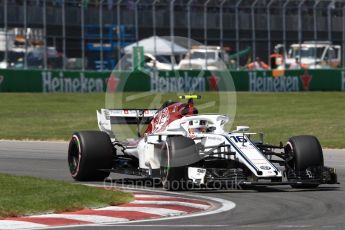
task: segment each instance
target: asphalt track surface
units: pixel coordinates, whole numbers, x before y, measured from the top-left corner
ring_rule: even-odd
[[[324,150],[325,162],[327,166],[331,166],[337,168],[338,179],[341,184],[329,186],[325,185],[316,190],[302,190],[292,189],[288,186],[270,187],[253,190],[211,191],[188,192],[188,193],[211,197],[220,198],[232,201],[237,204],[235,208],[227,212],[207,216],[168,220],[139,222],[121,225],[116,225],[84,227],[74,227],[70,229],[138,229],[142,230],[149,229],[267,229],[345,229],[345,150]],[[68,181],[73,181],[69,175],[66,158],[67,143],[51,142],[30,142],[0,141],[0,172],[18,175],[24,175]],[[112,175],[113,178],[120,178],[120,175]]]

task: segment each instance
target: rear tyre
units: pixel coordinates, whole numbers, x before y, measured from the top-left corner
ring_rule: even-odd
[[[196,166],[201,159],[197,150],[195,143],[192,139],[182,136],[170,136],[172,137],[167,137],[166,141],[162,148],[161,157],[161,167],[160,171],[162,184],[164,189],[169,190],[184,190],[188,189],[188,166]]]
[[[99,171],[102,169],[109,170],[112,166],[113,150],[113,146],[109,137],[106,133],[98,131],[81,131],[73,134],[72,138],[69,144],[68,153],[68,162],[71,175],[75,180],[80,181],[100,181],[109,176],[110,172],[104,171]]]
[[[305,135],[299,136],[291,137],[288,142],[285,151],[294,158],[288,163],[289,168],[290,168],[296,172],[300,172],[305,170],[310,167],[324,167],[324,162],[322,149],[319,141],[315,136]],[[305,184],[303,185],[293,185],[290,187],[297,188],[315,188],[319,186],[319,184]]]

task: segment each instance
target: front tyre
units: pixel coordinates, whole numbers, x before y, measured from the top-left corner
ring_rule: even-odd
[[[315,136],[305,135],[300,136],[291,137],[288,142],[285,148],[286,153],[293,158],[287,164],[288,170],[286,171],[291,171],[297,175],[302,174],[310,168],[324,168],[324,162],[322,149],[319,141]],[[314,183],[316,184],[309,184],[293,185],[290,187],[297,188],[316,188],[320,184]]]
[[[113,150],[113,146],[109,137],[106,133],[98,131],[81,131],[73,134],[72,138],[70,141],[68,151],[68,162],[71,175],[75,180],[80,181],[99,181],[109,176],[110,172],[104,171],[99,171],[102,169],[109,170],[112,166]]]

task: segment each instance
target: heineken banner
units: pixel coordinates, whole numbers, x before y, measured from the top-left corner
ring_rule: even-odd
[[[274,92],[307,91],[345,91],[345,70],[341,69],[329,69],[327,70],[299,70],[283,71],[279,70],[271,71],[232,71],[229,73],[218,71],[180,71],[124,72],[89,72],[37,70],[0,70],[0,92],[91,92],[120,91],[139,91],[170,92],[183,91],[187,92],[200,91],[215,91],[234,90],[234,87],[226,87],[231,78],[237,91]]]

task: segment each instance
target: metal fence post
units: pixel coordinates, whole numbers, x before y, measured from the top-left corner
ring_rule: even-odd
[[[314,38],[314,45],[316,51],[316,42],[318,38],[317,29],[317,6],[320,2],[322,0],[316,0],[313,6],[313,22]],[[317,55],[315,51],[314,54],[314,61],[316,64]]]
[[[270,55],[271,53],[271,23],[270,12],[270,8],[273,3],[276,0],[270,0],[270,1],[267,5],[266,11],[267,17],[267,32],[268,44],[267,42],[268,50],[268,60],[269,66],[272,66]]]
[[[157,50],[156,43],[156,3],[160,0],[153,0],[152,7],[152,15],[153,29],[154,45],[154,56],[156,57]]]
[[[284,52],[283,65],[285,69],[286,60],[287,56],[287,52],[286,45],[287,44],[286,39],[286,28],[287,30],[286,25],[286,8],[290,1],[291,0],[286,0],[286,1],[283,5],[283,50]]]
[[[27,65],[28,63],[27,64],[28,51],[27,53],[28,49],[27,42],[28,42],[27,29],[28,31],[27,26],[27,0],[24,0],[23,9],[24,25],[24,32],[25,42],[24,46],[25,45],[24,62],[24,69],[27,69]]]
[[[328,4],[327,9],[327,18],[328,32],[327,30],[328,34],[328,41],[332,41],[332,23],[331,12],[334,7],[335,1],[332,1]]]
[[[314,35],[314,41],[318,40],[317,39],[317,6],[321,0],[316,0],[313,6],[313,19]]]
[[[256,38],[255,31],[256,33],[255,29],[256,31],[255,22],[255,8],[254,8],[258,1],[259,0],[254,0],[254,1],[251,6],[251,15],[252,31],[252,38],[253,54],[253,60],[255,60],[256,56]]]
[[[103,47],[103,4],[104,0],[100,0],[99,5],[99,23],[100,39],[99,37],[100,45],[100,70],[103,71],[104,58]]]
[[[117,14],[117,46],[118,58],[117,63],[119,63],[121,58],[121,44],[122,40],[121,35],[121,19],[120,15],[121,9],[120,10],[122,0],[118,0],[116,4]],[[119,70],[121,70],[121,62],[118,66]]]
[[[62,0],[62,16],[61,14],[62,18],[62,42],[63,58],[63,63],[62,61],[63,66],[63,70],[67,69],[66,68],[65,56],[66,57],[67,57],[66,52],[66,29],[65,12],[65,0]]]
[[[4,60],[6,64],[7,69],[8,68],[10,63],[8,63],[8,21],[7,8],[7,4],[8,0],[4,0],[4,25],[5,41],[5,49]]]
[[[206,0],[206,1],[203,6],[204,10],[204,37],[205,51],[206,49],[205,54],[205,64],[206,70],[208,69],[207,64],[208,55],[207,57],[208,42],[207,25],[207,8],[208,4],[210,1],[211,0]]]
[[[140,1],[141,0],[136,0],[135,3],[135,31],[136,45],[138,48],[139,44],[139,30],[138,15],[138,5]],[[133,65],[132,65],[133,67],[133,71],[135,66]],[[131,54],[134,55],[134,54],[135,53]]]
[[[138,5],[140,1],[141,0],[136,0],[135,3],[135,35],[137,47],[139,44],[139,27],[138,23],[139,25],[138,20]]]
[[[44,64],[44,68],[46,71],[48,67],[47,58],[47,20],[46,5],[46,1],[43,1],[42,11],[43,15],[43,33],[44,45],[43,58]]]
[[[154,57],[156,57],[157,52],[156,35],[156,5],[159,0],[153,0],[152,5],[152,16],[153,30],[154,46]],[[155,62],[154,60],[154,67],[153,69],[155,77],[157,74],[156,60]]]
[[[221,49],[223,50],[224,48],[224,39],[223,22],[223,7],[225,3],[228,0],[222,0],[219,5],[219,22],[220,40]]]
[[[170,3],[170,34],[171,40],[170,38],[171,42],[171,60],[174,60],[174,6],[175,0],[171,0]],[[174,70],[174,65],[171,65],[171,69]]]
[[[243,0],[238,0],[235,6],[235,13],[236,21],[235,19],[236,25],[235,23],[236,33],[236,48],[237,56],[236,54],[237,69],[239,69],[240,58],[239,57],[239,51],[240,47],[239,40],[239,7],[242,1]]]
[[[301,0],[301,1],[298,5],[298,34],[299,50],[299,57],[301,57],[300,52],[301,54],[301,50],[302,36],[302,21],[301,8],[305,1],[306,0]]]
[[[345,63],[345,4],[342,9],[342,66],[344,69]]]
[[[82,4],[80,5],[81,9],[81,13],[80,11],[81,15],[81,43],[82,59],[82,71],[85,71],[85,6]]]
[[[189,0],[187,4],[187,21],[188,37],[188,50],[192,49],[191,48],[191,5],[194,0]],[[189,54],[189,68],[191,68],[191,58]]]

